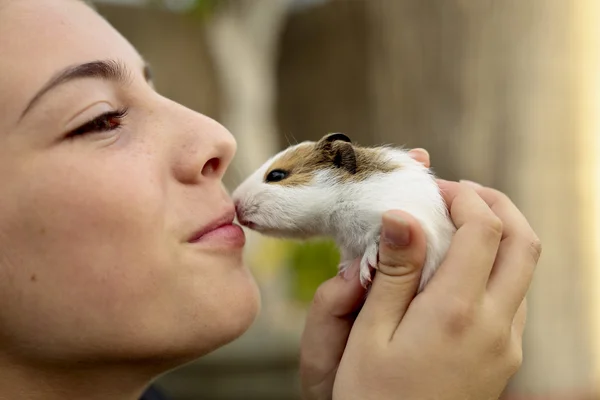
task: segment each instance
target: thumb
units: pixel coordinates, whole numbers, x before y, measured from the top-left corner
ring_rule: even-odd
[[[379,260],[376,273],[368,296],[356,322],[356,327],[375,327],[389,338],[394,332],[404,315],[416,293],[420,281],[422,268],[425,261],[426,251],[426,238],[424,232],[416,219],[407,213],[395,210],[384,213],[382,220],[382,230],[379,248]]]

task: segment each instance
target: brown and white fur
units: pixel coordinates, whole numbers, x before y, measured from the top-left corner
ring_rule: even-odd
[[[448,249],[455,227],[449,217],[446,206],[433,175],[424,165],[410,157],[406,150],[386,146],[380,147],[362,147],[352,143],[345,134],[336,133],[325,136],[317,142],[306,141],[290,147],[272,157],[245,180],[233,193],[240,224],[267,235],[287,238],[306,239],[319,236],[332,237],[336,242],[341,253],[340,273],[360,256],[360,281],[365,288],[371,281],[371,269],[377,266],[382,213],[395,208],[408,212],[419,221],[426,235],[427,245],[426,259],[418,291],[422,290],[441,262]]]

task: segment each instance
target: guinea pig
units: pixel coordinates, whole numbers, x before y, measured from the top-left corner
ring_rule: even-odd
[[[335,240],[341,256],[339,272],[343,272],[355,259],[360,258],[360,282],[365,288],[370,284],[373,272],[377,267],[382,215],[387,210],[397,209],[409,213],[419,221],[427,238],[427,251],[418,291],[422,290],[441,262],[447,251],[452,237],[456,229],[449,216],[447,207],[431,170],[410,156],[406,150],[389,146],[365,147],[354,144],[345,134],[334,133],[323,136],[318,142],[307,141],[291,146],[272,157],[242,182],[232,194],[240,224],[265,235],[283,238],[306,239],[317,237],[328,237]]]

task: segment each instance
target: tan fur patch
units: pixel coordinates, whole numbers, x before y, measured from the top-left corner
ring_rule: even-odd
[[[266,172],[264,178],[264,180],[271,171],[279,169],[288,172],[288,177],[278,182],[273,182],[270,184],[277,184],[287,186],[296,186],[308,184],[312,179],[316,170],[323,165],[324,159],[318,153],[314,151],[314,144],[306,144],[299,146],[292,151],[286,152],[274,162]]]
[[[333,155],[327,152],[317,148],[318,143],[302,144],[292,151],[285,153],[274,162],[266,172],[263,178],[264,180],[270,172],[278,169],[288,172],[288,177],[278,182],[271,182],[268,184],[276,184],[284,186],[299,186],[308,184],[312,179],[316,170],[333,169],[338,170],[340,176],[343,181],[361,181],[367,178],[376,172],[385,173],[391,172],[402,167],[392,163],[383,157],[380,149],[352,145],[356,159],[356,172],[353,174],[341,168],[336,167],[333,162]]]

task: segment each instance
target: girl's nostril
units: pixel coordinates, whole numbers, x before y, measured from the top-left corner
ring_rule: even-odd
[[[210,176],[218,172],[220,164],[220,159],[218,158],[212,158],[206,162],[204,166],[202,171],[202,175],[206,176]]]

